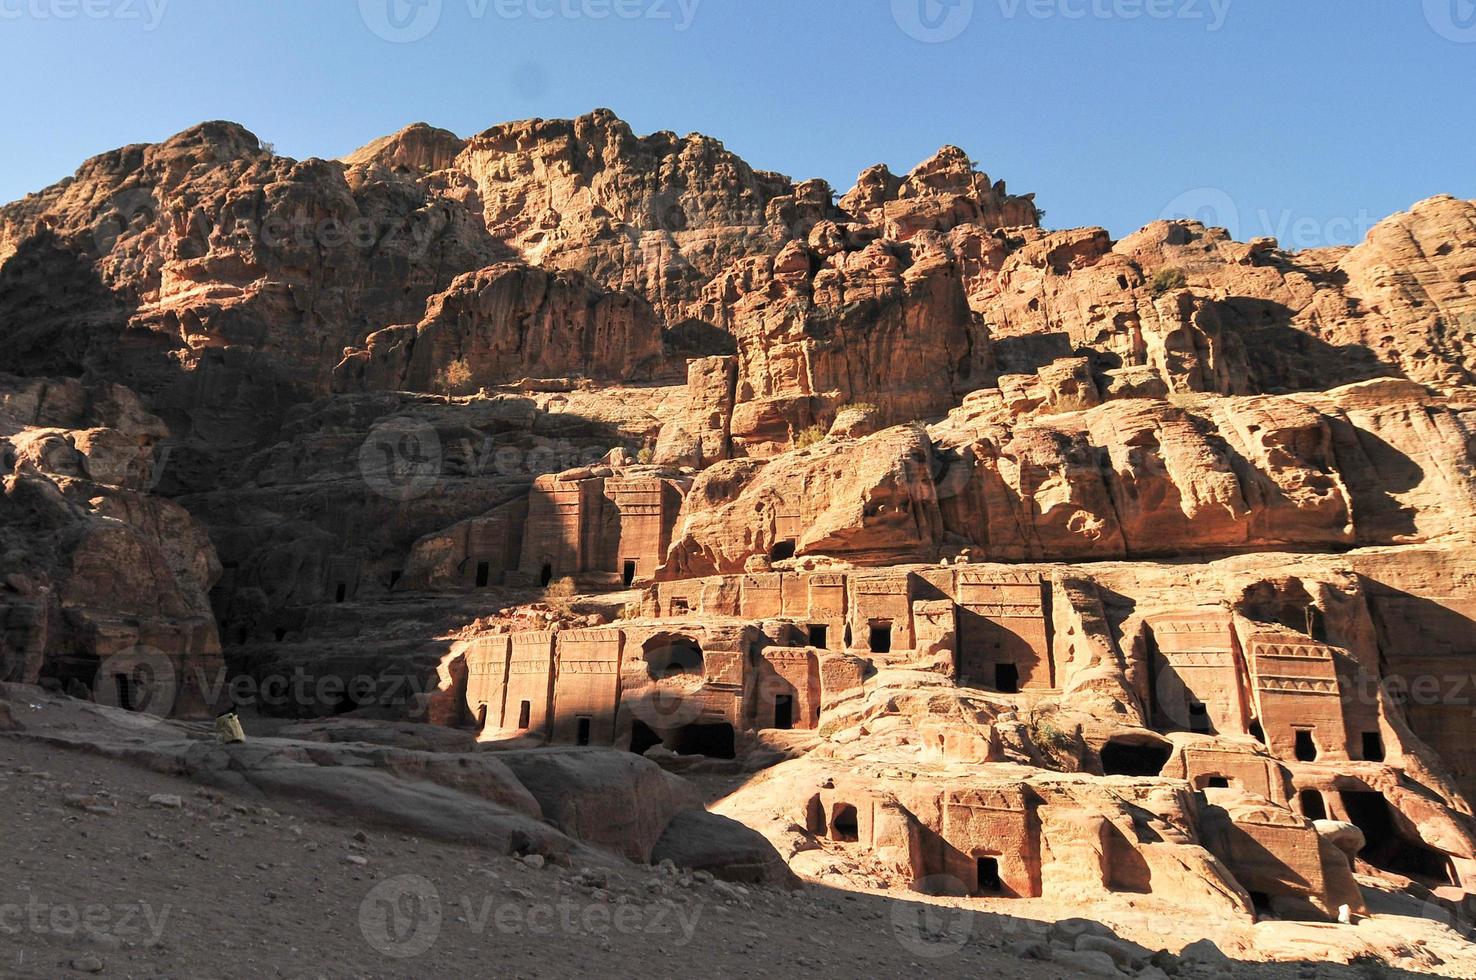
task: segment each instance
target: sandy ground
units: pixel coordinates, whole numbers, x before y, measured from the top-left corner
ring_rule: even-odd
[[[631,977],[946,977],[1049,978],[1087,975],[1061,964],[1021,958],[1022,948],[1040,939],[1046,925],[983,910],[929,905],[900,896],[808,886],[800,892],[735,887],[679,872],[615,863],[613,871],[541,866],[475,849],[333,823],[200,789],[192,783],[95,756],[0,736],[0,977],[405,977],[435,975],[528,978]],[[1384,967],[1238,964],[1184,970],[1180,976],[1330,978],[1415,975]]]

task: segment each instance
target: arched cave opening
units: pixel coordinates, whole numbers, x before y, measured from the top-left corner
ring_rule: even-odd
[[[1387,800],[1380,792],[1345,792],[1341,793],[1342,802],[1351,822],[1364,832],[1366,844],[1358,856],[1374,867],[1410,878],[1428,886],[1449,885],[1453,883],[1450,860],[1447,855],[1401,833]]]
[[[1171,743],[1115,740],[1110,740],[1101,748],[1100,755],[1104,774],[1110,776],[1117,775],[1143,777],[1160,775],[1172,754]]]
[[[686,676],[702,677],[704,670],[704,656],[700,644],[693,638],[679,634],[659,634],[646,641],[642,648],[650,678],[657,679]]]

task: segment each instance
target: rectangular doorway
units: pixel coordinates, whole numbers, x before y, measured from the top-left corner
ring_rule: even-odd
[[[775,696],[775,709],[774,728],[782,730],[791,730],[794,726],[794,699],[793,695],[784,694]]]

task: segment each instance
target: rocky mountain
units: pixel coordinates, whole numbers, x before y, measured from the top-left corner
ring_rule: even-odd
[[[765,835],[772,853],[743,836],[747,865],[781,881],[777,854],[800,876],[978,900],[1189,908],[1221,922],[1332,921],[1327,956],[1351,949],[1352,922],[1404,901],[1422,902],[1461,929],[1476,893],[1476,760],[1466,686],[1476,638],[1476,202],[1437,196],[1380,222],[1359,245],[1296,252],[1190,221],[1158,221],[1117,242],[1103,229],[1047,230],[1032,195],[1014,195],[951,146],[901,176],[878,164],[846,191],[753,168],[707,135],[637,134],[606,109],[576,119],[509,122],[469,138],[417,124],[336,160],[288,160],[237,124],[218,122],[86,160],[74,176],[0,209],[0,680],[123,707],[197,716],[231,698],[258,717],[465,728],[482,752],[583,745],[635,751],[674,771],[724,780],[720,811]],[[1262,930],[1245,955],[1281,958],[1285,936]],[[258,696],[286,676],[310,678],[307,694]],[[533,789],[541,756],[506,755]],[[570,837],[621,842],[568,816]]]

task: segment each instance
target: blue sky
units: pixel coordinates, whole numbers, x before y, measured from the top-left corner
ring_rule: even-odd
[[[11,200],[69,174],[89,155],[126,143],[157,140],[206,118],[236,119],[289,156],[335,156],[418,119],[468,135],[509,118],[569,116],[607,105],[642,132],[664,129],[715,135],[755,166],[849,187],[860,169],[881,161],[903,172],[945,143],[957,143],[1015,192],[1035,191],[1052,227],[1103,225],[1120,236],[1170,211],[1216,217],[1244,237],[1274,233],[1294,247],[1359,240],[1370,222],[1438,192],[1476,198],[1476,3],[1471,0],[0,0],[0,74],[7,96],[0,134],[0,200]]]

